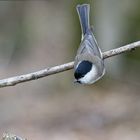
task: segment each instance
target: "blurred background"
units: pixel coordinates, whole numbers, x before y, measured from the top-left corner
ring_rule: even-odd
[[[106,74],[103,78],[96,83],[90,86],[81,86],[73,83],[73,70],[68,71],[37,80],[24,83],[12,87],[0,88],[0,136],[5,132],[9,132],[31,140],[41,140],[45,139],[50,140],[120,140],[140,140],[140,48],[135,51],[109,58],[105,60]],[[140,13],[139,9],[140,5],[140,0],[85,0],[51,0],[41,1],[37,0],[27,1],[12,1],[0,1],[0,79],[36,71],[49,67],[73,61],[80,42],[81,34],[78,16],[75,9],[77,4],[87,3],[91,3],[91,22],[94,27],[94,33],[102,50],[105,51],[140,40]]]

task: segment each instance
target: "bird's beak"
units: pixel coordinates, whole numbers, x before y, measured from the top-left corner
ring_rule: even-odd
[[[81,81],[75,79],[74,82],[74,83],[78,83],[81,84]]]

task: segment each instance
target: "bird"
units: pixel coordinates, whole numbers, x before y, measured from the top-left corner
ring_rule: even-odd
[[[77,7],[76,7],[80,22],[82,35],[81,36],[81,42],[76,54],[74,62],[74,83],[84,84],[85,85],[89,85],[94,83],[100,79],[105,73],[105,69],[103,57],[102,53],[98,45],[94,35],[92,26],[90,26],[89,16],[90,12],[90,5],[88,4],[80,4],[82,5],[77,5]]]

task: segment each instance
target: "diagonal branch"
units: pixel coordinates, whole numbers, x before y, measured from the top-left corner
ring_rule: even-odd
[[[9,86],[13,86],[20,83],[29,81],[34,80],[45,77],[51,75],[59,73],[65,71],[72,69],[74,65],[74,62],[70,62],[68,63],[56,66],[49,68],[48,68],[35,72],[23,75],[12,77],[5,79],[0,80],[0,88]],[[105,59],[113,56],[118,55],[122,53],[136,49],[138,47],[140,47],[140,41],[139,41],[123,46],[122,47],[110,50],[103,53],[103,58]]]
[[[13,134],[8,133],[4,133],[2,139],[3,140],[26,140],[28,139],[23,139],[20,137]]]

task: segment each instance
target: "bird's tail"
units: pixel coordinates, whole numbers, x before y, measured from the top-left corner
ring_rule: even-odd
[[[90,6],[89,4],[84,4],[80,5],[76,5],[78,6],[76,8],[79,16],[81,27],[82,32],[82,36],[84,36],[89,28],[90,28],[89,18]]]

